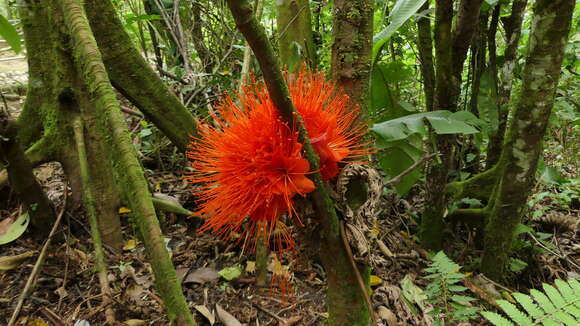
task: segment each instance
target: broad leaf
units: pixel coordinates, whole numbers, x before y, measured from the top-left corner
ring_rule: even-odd
[[[21,40],[20,36],[13,25],[2,15],[0,15],[0,36],[5,39],[10,46],[14,52],[19,53],[21,50]]]
[[[398,0],[392,10],[389,16],[390,24],[373,37],[372,60],[373,64],[376,60],[383,46],[394,33],[412,16],[413,16],[426,1],[427,0]]]
[[[10,224],[6,229],[1,231],[0,238],[0,245],[8,243],[13,241],[20,237],[26,230],[29,223],[29,217],[28,213],[23,213],[25,214],[20,215],[17,220]]]

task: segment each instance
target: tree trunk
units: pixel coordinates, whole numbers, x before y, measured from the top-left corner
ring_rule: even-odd
[[[31,150],[42,144],[42,157],[49,157],[60,162],[63,166],[73,189],[73,196],[79,196],[85,190],[93,194],[92,199],[84,203],[86,208],[94,205],[93,215],[99,214],[99,223],[110,227],[109,223],[119,223],[116,211],[113,217],[116,221],[105,222],[105,211],[116,210],[100,192],[104,190],[108,196],[124,197],[136,218],[155,276],[157,289],[166,306],[169,320],[177,325],[195,325],[189,311],[164,244],[144,175],[132,144],[114,91],[110,83],[98,48],[81,4],[76,0],[52,0],[47,2],[28,1],[20,8],[27,45],[30,71],[28,97],[18,123],[23,126],[34,126],[19,129],[20,139],[27,139]],[[72,123],[79,115],[87,126],[84,138],[86,145],[86,159],[91,162],[90,170],[83,184],[79,167],[79,154],[76,149]],[[38,117],[41,122],[40,127],[29,119]],[[99,19],[106,19],[103,11]],[[114,230],[121,232],[118,224]],[[133,71],[125,71],[129,76]]]
[[[55,219],[52,206],[33,174],[32,166],[17,140],[17,128],[16,123],[0,112],[0,158],[6,166],[10,183],[18,198],[24,203],[30,219],[30,223],[38,235],[47,235]]]
[[[112,83],[120,92],[144,113],[145,117],[149,120],[183,152],[185,151],[191,135],[195,135],[195,122],[193,117],[178,99],[167,87],[136,49],[118,17],[110,0],[86,0],[85,4],[89,21],[100,49],[103,55],[103,59]]]
[[[435,83],[435,76],[433,54],[433,41],[431,33],[431,23],[429,19],[424,17],[417,19],[418,35],[417,44],[423,81],[423,85],[426,102],[426,111],[430,111],[433,110],[433,103]],[[425,11],[429,9],[429,0],[421,7],[420,11]]]
[[[497,130],[491,135],[487,151],[486,168],[488,169],[498,162],[501,153],[509,111],[508,104],[510,100],[514,69],[517,61],[517,51],[525,9],[527,4],[527,0],[514,0],[512,7],[512,13],[504,22],[506,34],[506,48],[504,54],[504,62],[500,70],[498,93],[498,118],[499,122]]]
[[[532,30],[529,40],[525,66],[523,73],[523,85],[509,127],[504,147],[498,164],[501,171],[485,232],[485,245],[482,266],[483,272],[495,279],[503,278],[506,272],[516,226],[521,222],[522,211],[533,184],[538,161],[542,148],[542,141],[549,119],[559,78],[564,51],[570,29],[575,0],[538,0],[535,4]]]
[[[356,104],[360,105],[364,112],[368,108],[371,67],[371,55],[372,41],[374,0],[334,0],[333,31],[333,39],[331,65],[331,69],[333,78],[344,90]]]
[[[434,110],[445,110],[456,111],[461,87],[461,76],[468,49],[477,24],[482,0],[461,0],[455,29],[452,29],[453,13],[453,0],[437,0],[436,5],[436,16],[434,32],[435,48],[436,53]],[[433,161],[428,170],[426,186],[427,192],[427,199],[421,222],[420,235],[422,243],[426,248],[436,250],[441,248],[444,228],[444,213],[446,209],[447,201],[446,195],[443,190],[448,182],[448,174],[454,157],[454,137],[449,135],[437,135],[436,140],[436,149],[440,154],[440,158]]]
[[[312,29],[310,5],[308,0],[276,0],[277,18],[277,29],[279,53],[282,64],[287,66],[289,71],[293,72],[300,68],[302,63],[311,68],[316,67],[316,50],[314,45]]]

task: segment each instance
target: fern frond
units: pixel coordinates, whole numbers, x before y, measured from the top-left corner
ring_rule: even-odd
[[[514,324],[507,319],[500,315],[496,313],[492,312],[481,312],[482,315],[495,326],[514,326]]]
[[[574,279],[571,279],[567,282],[560,280],[555,281],[556,287],[544,283],[542,286],[544,292],[534,289],[530,290],[530,296],[520,293],[513,293],[512,295],[523,308],[523,310],[518,309],[516,305],[504,300],[498,300],[497,303],[509,319],[497,314],[486,312],[482,312],[483,316],[495,325],[509,325],[504,322],[514,323],[521,326],[535,325],[552,326],[576,326],[580,325],[580,282]]]
[[[541,318],[544,314],[544,312],[534,303],[532,298],[530,296],[520,293],[513,293],[512,295],[517,301],[526,311],[532,318],[537,319]]]
[[[521,325],[530,325],[533,323],[532,319],[518,309],[516,306],[509,302],[504,300],[498,300],[497,302],[498,304],[502,309],[516,324]]]

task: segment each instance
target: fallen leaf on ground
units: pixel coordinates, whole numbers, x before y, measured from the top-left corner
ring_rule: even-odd
[[[183,282],[184,284],[191,283],[197,283],[202,284],[214,281],[220,277],[216,269],[204,267],[196,270],[186,276]]]
[[[215,316],[206,306],[202,305],[197,305],[193,307],[208,320],[211,325],[214,325],[215,321]]]
[[[143,320],[135,319],[131,319],[123,322],[124,325],[131,326],[139,326],[146,325],[146,322]]]
[[[14,269],[20,266],[26,259],[32,257],[38,252],[34,251],[29,251],[27,252],[22,254],[11,256],[6,256],[0,257],[0,273]]]
[[[216,312],[219,319],[225,326],[242,326],[242,324],[232,315],[221,307],[220,305],[216,304]]]

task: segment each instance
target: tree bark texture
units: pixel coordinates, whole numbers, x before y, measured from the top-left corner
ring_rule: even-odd
[[[101,50],[107,71],[113,85],[128,99],[144,113],[145,117],[158,127],[183,153],[190,140],[189,135],[195,135],[195,122],[192,115],[169,89],[139,53],[126,32],[110,0],[86,0],[85,4],[91,28],[95,31],[94,35]]]
[[[288,67],[289,71],[293,72],[300,68],[302,63],[311,68],[316,67],[316,51],[314,44],[312,29],[310,4],[308,0],[276,0],[277,18],[277,28],[279,55],[282,63]]]
[[[340,228],[340,222],[330,196],[319,172],[310,174],[316,186],[313,196],[317,214],[322,225],[321,247],[323,262],[327,274],[328,288],[327,304],[329,311],[329,325],[356,326],[369,325],[371,318],[364,297],[359,288],[356,273],[351,267],[349,258],[341,239]],[[254,16],[251,4],[246,0],[228,0],[228,4],[238,27],[253,50],[260,65],[270,95],[284,121],[290,124],[296,124],[299,128],[299,141],[304,144],[305,155],[308,160],[313,171],[319,171],[319,158],[311,144],[301,119],[292,102],[278,62],[264,30],[258,23]]]
[[[575,0],[539,0],[535,2],[534,15],[523,74],[523,86],[516,103],[514,113],[510,122],[499,164],[501,172],[485,233],[485,245],[482,263],[482,271],[496,280],[504,277],[512,245],[515,227],[521,222],[522,211],[533,184],[538,161],[542,148],[542,141],[549,119],[560,74],[564,51],[571,25],[571,19],[575,4]]]
[[[332,76],[339,86],[350,96],[351,100],[366,111],[369,101],[370,76],[371,70],[371,55],[372,41],[374,0],[334,0],[333,37],[331,64]]]
[[[74,62],[87,88],[89,96],[98,113],[97,123],[101,131],[107,130],[108,134],[105,149],[110,155],[109,159],[115,163],[116,175],[120,179],[123,191],[127,196],[129,206],[137,217],[137,225],[144,240],[145,247],[153,268],[156,287],[164,303],[170,322],[179,325],[196,325],[187,304],[170,258],[165,246],[163,238],[145,178],[127,129],[116,95],[110,82],[101,55],[100,51],[82,6],[78,0],[57,0],[64,15],[64,20],[67,30],[71,32]]]
[[[52,206],[33,173],[33,167],[24,152],[17,139],[17,127],[15,122],[0,112],[0,158],[6,167],[10,184],[18,197],[25,205],[32,226],[37,234],[46,235],[55,221],[55,217]]]
[[[498,162],[501,152],[507,123],[513,78],[513,74],[517,59],[517,49],[520,38],[522,25],[525,9],[527,5],[527,0],[515,0],[512,5],[512,11],[510,16],[503,21],[506,34],[506,47],[504,53],[504,62],[499,72],[498,101],[498,116],[499,124],[496,132],[491,135],[487,151],[486,168],[490,168]]]
[[[443,110],[456,111],[461,88],[461,76],[468,49],[477,24],[482,0],[461,0],[454,30],[452,27],[453,23],[453,0],[438,0],[436,3],[434,35],[436,59],[435,74],[435,81],[434,110]],[[436,149],[441,156],[428,167],[426,187],[427,191],[427,200],[420,227],[420,237],[423,245],[427,248],[436,250],[441,248],[444,228],[444,213],[446,208],[447,200],[444,189],[448,181],[448,175],[452,164],[454,153],[454,137],[450,135],[436,135]]]
[[[418,34],[417,44],[423,81],[423,85],[426,102],[426,111],[432,111],[433,107],[435,83],[435,77],[433,53],[433,39],[431,33],[431,21],[427,18],[422,17],[417,20]],[[429,0],[419,10],[423,12],[429,9]]]

